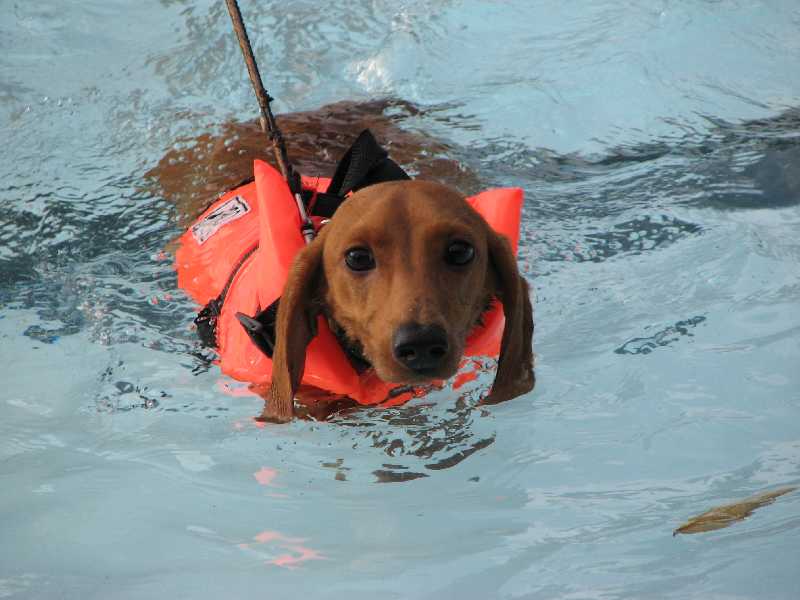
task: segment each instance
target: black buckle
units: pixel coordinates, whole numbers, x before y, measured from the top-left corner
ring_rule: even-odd
[[[276,299],[269,307],[252,317],[240,312],[236,312],[236,317],[242,325],[252,342],[268,357],[272,358],[274,351],[276,339],[275,330],[277,311],[280,299]]]
[[[205,347],[217,348],[216,333],[217,320],[220,314],[221,304],[218,298],[214,298],[207,303],[194,320],[197,330],[198,336]]]

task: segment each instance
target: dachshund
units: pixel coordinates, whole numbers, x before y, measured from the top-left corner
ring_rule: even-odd
[[[273,375],[261,420],[284,423],[294,416],[294,398],[303,374],[306,348],[314,335],[317,316],[321,314],[360,353],[383,381],[414,384],[446,379],[457,373],[467,336],[496,297],[502,304],[506,319],[494,385],[483,403],[499,403],[530,391],[534,385],[532,350],[533,318],[527,282],[518,272],[516,260],[507,240],[492,229],[459,192],[438,182],[414,180],[379,183],[362,189],[347,198],[315,240],[295,257],[277,313]]]
[[[411,168],[417,180],[380,183],[359,190],[346,199],[315,240],[296,256],[278,309],[272,383],[268,387],[252,386],[266,401],[260,420],[286,422],[295,415],[294,401],[303,373],[306,347],[314,335],[317,315],[323,314],[341,341],[345,340],[385,381],[415,384],[447,379],[457,371],[467,336],[495,297],[502,302],[506,321],[494,385],[484,403],[501,402],[532,390],[534,383],[532,352],[533,320],[528,288],[506,239],[494,232],[458,191],[475,193],[482,187],[477,175],[449,156],[455,153],[448,145],[421,132],[400,128],[401,123],[422,113],[411,103],[391,99],[366,102],[338,102],[315,110],[277,116],[296,169],[307,175],[329,176],[334,156],[344,153],[356,132],[369,128],[383,141],[396,161]],[[229,122],[217,133],[179,140],[181,147],[172,149],[145,175],[151,186],[178,208],[178,224],[184,226],[202,210],[208,198],[252,175],[253,158],[269,159],[266,141],[255,122]],[[310,391],[307,403],[300,389],[300,409],[315,418],[327,416],[324,406],[343,407],[341,400]]]

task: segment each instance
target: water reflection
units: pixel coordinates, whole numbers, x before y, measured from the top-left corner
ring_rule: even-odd
[[[354,447],[366,444],[384,454],[386,458],[373,473],[377,481],[383,483],[403,482],[429,476],[433,472],[454,467],[475,453],[490,446],[495,440],[495,432],[487,430],[487,422],[475,421],[489,414],[477,403],[487,381],[477,381],[475,386],[463,391],[453,400],[454,392],[448,388],[435,393],[424,401],[390,409],[362,409],[336,417],[331,422],[338,427],[349,430],[346,436],[354,441]],[[487,371],[480,379],[484,380],[491,374]],[[336,468],[341,470],[344,466],[337,463]]]

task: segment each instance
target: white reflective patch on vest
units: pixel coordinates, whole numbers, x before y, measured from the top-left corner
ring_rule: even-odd
[[[244,198],[238,195],[228,200],[208,214],[200,221],[196,223],[191,227],[191,231],[194,238],[199,245],[203,244],[219,230],[223,226],[241,217],[250,212],[250,208]]]

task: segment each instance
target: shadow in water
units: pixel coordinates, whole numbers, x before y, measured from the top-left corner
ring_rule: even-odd
[[[637,206],[646,206],[658,199],[669,199],[722,209],[749,208],[776,208],[800,203],[800,108],[791,108],[773,117],[732,123],[708,115],[709,130],[700,132],[679,123],[673,124],[685,134],[649,142],[611,148],[602,156],[595,158],[574,153],[560,154],[545,148],[532,149],[518,141],[494,140],[468,150],[469,163],[481,163],[480,173],[502,181],[526,180],[534,186],[545,184],[577,184],[578,188],[567,188],[565,197],[534,199],[528,205],[546,217],[560,215],[604,217]],[[603,183],[592,188],[579,187],[588,182]]]
[[[650,336],[633,338],[618,348],[613,351],[618,354],[649,354],[660,347],[664,347],[676,342],[683,336],[693,336],[691,330],[707,320],[705,316],[696,316],[685,320],[679,321],[674,324],[663,329]]]

